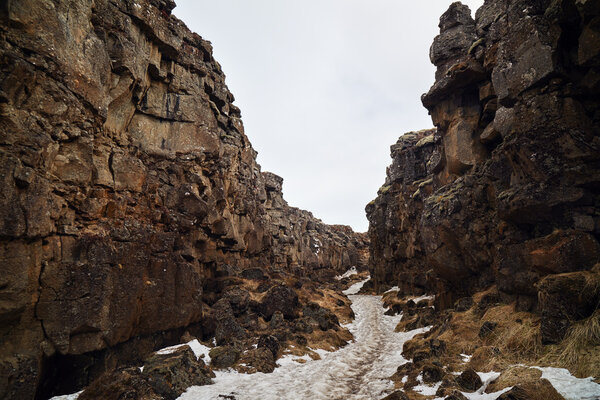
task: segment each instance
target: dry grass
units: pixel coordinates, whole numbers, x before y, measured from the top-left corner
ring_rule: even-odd
[[[448,352],[451,354],[472,354],[479,345],[479,341],[478,334],[481,322],[474,312],[474,308],[465,312],[458,312],[453,314],[450,324],[449,329],[439,336],[439,340],[444,340],[448,346]]]
[[[539,327],[540,323],[540,318],[528,312],[521,312],[515,313],[513,304],[490,308],[481,320],[490,320],[498,323],[498,327],[494,331],[485,341],[498,349],[501,357],[509,363],[515,363],[532,362],[538,359],[542,353],[543,349],[541,342],[541,335]]]
[[[571,326],[565,338],[559,345],[547,346],[547,351],[540,360],[541,363],[556,366],[566,367],[578,377],[594,376],[596,379],[600,378],[600,310],[596,310],[591,316],[584,320],[578,321]]]

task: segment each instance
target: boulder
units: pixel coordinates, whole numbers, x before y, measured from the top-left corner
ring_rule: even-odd
[[[228,300],[223,298],[213,305],[210,313],[209,318],[215,327],[214,333],[216,342],[218,345],[229,344],[233,342],[234,340],[246,337],[246,332],[236,319],[231,306]]]
[[[162,399],[173,400],[177,398],[189,387],[211,384],[214,374],[209,370],[201,359],[197,359],[189,346],[183,346],[169,354],[155,354],[145,360],[143,371],[138,368],[125,368],[104,375],[95,381],[80,394],[79,398],[83,400],[108,399],[108,400],[133,399],[156,400]]]
[[[173,400],[177,398],[190,386],[198,386],[210,384],[214,375],[205,365],[202,359],[197,359],[194,353],[189,346],[183,346],[170,354],[155,354],[146,360],[144,364],[143,375],[155,392],[161,395],[166,399]]]
[[[422,371],[423,382],[429,384],[435,383],[441,381],[445,373],[443,369],[440,366],[432,364],[427,364],[423,366]]]
[[[240,357],[241,352],[236,347],[229,345],[221,346],[215,347],[210,350],[209,355],[211,359],[211,365],[217,368],[228,368],[233,366],[237,362]]]
[[[572,322],[589,317],[597,308],[600,301],[600,272],[590,271],[582,271],[570,273],[549,275],[537,284],[539,305],[541,312],[541,327],[542,343],[547,344],[560,342],[566,334]]]
[[[444,400],[468,400],[468,399],[464,394],[457,390],[453,390],[449,395],[444,398]]]
[[[473,392],[480,388],[483,384],[479,376],[472,368],[468,368],[457,377],[456,381],[460,387],[462,389],[469,392]]]
[[[281,312],[285,318],[291,319],[297,317],[298,297],[295,290],[287,286],[279,285],[268,290],[258,307],[259,312],[267,319],[271,318],[273,314],[277,311]]]
[[[382,400],[409,400],[409,398],[404,392],[399,390],[392,393],[383,398]]]
[[[235,316],[239,316],[248,310],[250,300],[250,296],[248,291],[242,288],[234,286],[226,289],[223,294],[222,298],[228,301]]]
[[[316,322],[321,330],[325,331],[331,329],[338,329],[339,325],[339,321],[336,315],[328,309],[324,308],[317,304],[312,302],[310,302],[302,308],[302,312],[305,317],[308,317]]]
[[[263,347],[260,347],[246,351],[243,355],[242,355],[239,362],[245,364],[253,369],[258,372],[268,373],[273,372],[276,366],[275,359],[272,353],[269,349]]]
[[[499,396],[496,400],[564,400],[563,396],[559,394],[549,381],[545,379],[540,379],[536,381],[518,384],[508,391]]]
[[[277,359],[280,347],[279,342],[277,338],[271,335],[264,335],[259,338],[257,346],[259,348],[265,348],[269,350],[272,354],[274,359]]]

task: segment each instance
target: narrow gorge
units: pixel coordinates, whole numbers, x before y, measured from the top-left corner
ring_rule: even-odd
[[[600,399],[600,32],[600,3],[596,0],[488,0],[473,14],[457,1],[442,15],[429,57],[437,69],[433,86],[421,99],[435,128],[403,134],[391,148],[392,162],[375,199],[366,206],[369,233],[356,233],[347,225],[327,225],[307,211],[290,206],[283,197],[283,178],[262,170],[209,42],[190,30],[172,14],[173,0],[8,0],[0,3],[0,268],[0,399],[43,399],[75,393],[70,399],[255,399],[259,398],[360,399]]]

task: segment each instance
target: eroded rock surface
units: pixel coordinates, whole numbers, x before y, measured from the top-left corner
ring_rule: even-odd
[[[213,59],[211,45],[170,14],[175,4],[170,0],[74,0],[53,2],[26,0],[6,3],[0,7],[0,183],[0,264],[4,267],[0,282],[0,397],[24,399],[49,395],[56,389],[47,383],[67,382],[59,391],[68,392],[122,362],[136,362],[157,347],[174,342],[189,325],[202,332],[207,302],[215,303],[215,278],[238,271],[296,269],[299,274],[333,275],[365,262],[366,240],[346,227],[326,226],[307,212],[288,207],[281,195],[281,179],[260,169],[219,64]],[[244,293],[228,292],[233,314],[241,314],[247,305]]]
[[[597,270],[591,270],[600,259],[600,102],[597,95],[600,81],[600,41],[597,36],[600,13],[596,2],[567,0],[546,1],[494,0],[485,2],[472,19],[469,8],[454,2],[440,20],[440,31],[431,48],[431,60],[437,67],[435,84],[421,99],[431,116],[436,129],[405,134],[391,147],[392,163],[377,198],[366,207],[370,223],[371,256],[370,267],[376,288],[382,290],[398,284],[404,294],[436,293],[437,309],[451,308],[457,301],[496,283],[502,302],[516,301],[518,310],[541,312],[544,342],[558,342],[573,320],[591,316],[594,308],[589,306],[597,297],[597,288],[585,282],[596,281]],[[587,291],[585,295],[566,300],[582,290]]]

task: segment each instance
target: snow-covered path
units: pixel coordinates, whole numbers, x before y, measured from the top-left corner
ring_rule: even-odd
[[[179,399],[188,400],[222,399],[233,395],[237,400],[250,399],[354,399],[359,400],[383,398],[385,392],[393,390],[393,384],[387,378],[395,372],[397,367],[407,361],[401,355],[403,343],[426,329],[420,329],[405,333],[395,333],[394,329],[401,316],[385,316],[380,296],[356,295],[363,282],[353,286],[345,292],[352,301],[352,306],[356,319],[346,327],[354,334],[354,342],[335,352],[320,351],[321,360],[311,360],[301,364],[286,358],[279,360],[280,367],[270,374],[257,373],[249,375],[232,372],[216,372],[217,376],[213,385],[189,388]]]

